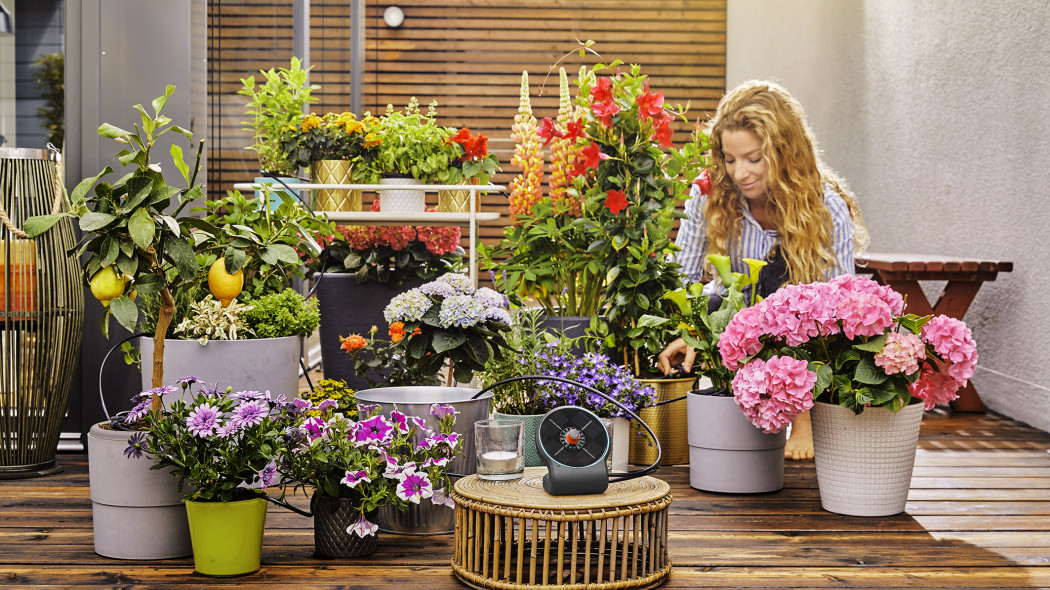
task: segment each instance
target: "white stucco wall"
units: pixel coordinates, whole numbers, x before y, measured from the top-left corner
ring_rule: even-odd
[[[0,136],[4,136],[6,141],[1,147],[17,147],[15,107],[15,37],[11,35],[0,35]],[[15,18],[13,2],[3,2],[11,14],[13,23],[17,26]]]
[[[859,198],[872,238],[871,250],[925,252],[1013,261],[1016,269],[983,286],[965,318],[973,330],[980,357],[975,384],[988,407],[1050,432],[1050,193],[1047,178],[1050,163],[1050,4],[1044,0],[929,0],[729,0],[728,5],[727,86],[757,77],[778,80],[802,102],[828,163],[848,180]]]

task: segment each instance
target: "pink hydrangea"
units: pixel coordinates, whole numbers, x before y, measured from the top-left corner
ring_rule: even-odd
[[[836,320],[836,309],[839,298],[837,289],[825,283],[813,283],[782,288],[768,298],[764,316],[771,334],[791,346],[799,346],[816,337],[830,335],[839,332]]]
[[[947,365],[947,372],[960,386],[964,386],[973,375],[977,361],[976,346],[971,336],[971,331],[962,321],[943,315],[938,315],[927,322],[922,329],[922,336]]]
[[[758,352],[762,346],[760,338],[764,331],[762,313],[764,309],[763,302],[755,306],[742,309],[731,319],[719,340],[718,347],[724,365],[731,370],[740,369],[742,360]]]
[[[757,427],[768,433],[778,432],[792,421],[794,417],[813,406],[812,390],[817,378],[816,374],[809,370],[806,362],[789,357],[773,356],[767,361],[754,359],[742,368],[733,379],[732,386],[737,404],[749,420]]]
[[[857,275],[841,275],[830,280],[829,284],[836,286],[849,292],[874,294],[889,307],[892,315],[898,316],[902,314],[904,305],[903,297],[889,286],[881,285],[870,278]]]
[[[894,322],[890,307],[875,294],[853,291],[845,293],[839,302],[836,312],[841,324],[844,335],[851,340],[858,336],[869,337],[884,333]]]
[[[957,398],[957,393],[960,385],[954,378],[935,369],[929,369],[922,372],[916,382],[909,385],[911,395],[923,399],[925,403],[925,409],[929,410],[940,404],[949,402]]]
[[[874,355],[874,363],[880,367],[889,375],[900,373],[910,375],[919,369],[918,362],[926,358],[924,344],[921,338],[910,332],[901,333],[891,332],[887,336],[883,349]]]

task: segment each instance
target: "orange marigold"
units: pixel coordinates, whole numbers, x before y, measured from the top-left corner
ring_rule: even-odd
[[[355,351],[367,346],[367,342],[365,338],[356,334],[352,334],[342,340],[341,348],[349,352]]]

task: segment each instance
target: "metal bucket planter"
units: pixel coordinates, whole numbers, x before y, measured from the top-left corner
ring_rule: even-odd
[[[358,189],[313,189],[312,206],[315,211],[345,211],[349,212],[360,211],[362,206],[362,191]],[[310,166],[313,184],[352,184],[351,172],[352,168],[352,162],[345,160],[323,160],[312,162]]]
[[[448,465],[449,473],[468,475],[476,471],[474,452],[474,422],[488,417],[492,391],[475,398],[479,390],[470,388],[430,386],[406,386],[360,390],[355,395],[358,404],[379,404],[385,414],[396,409],[406,414],[418,416],[426,421],[427,427],[436,430],[440,427],[438,420],[429,413],[431,403],[451,404],[457,411],[454,431],[460,435],[461,451]],[[378,522],[381,531],[402,534],[441,534],[454,532],[454,511],[451,507],[436,505],[431,502],[424,501],[419,504],[410,506],[407,514],[388,506],[379,509]]]
[[[651,427],[659,440],[662,452],[660,464],[664,466],[686,464],[689,460],[689,453],[686,404],[684,398],[697,381],[694,377],[679,379],[657,379],[639,380],[640,385],[649,385],[656,388],[658,406],[644,409],[637,412],[638,416]],[[651,444],[647,437],[637,436],[631,440],[631,463],[642,465],[651,465],[656,459],[656,446]]]
[[[123,455],[129,439],[135,432],[103,429],[103,423],[92,426],[88,435],[89,478],[95,551],[102,556],[120,559],[144,560],[183,557],[192,553],[188,524],[182,496],[190,490],[178,491],[176,478],[167,470],[150,470],[153,462],[145,457],[131,459]]]
[[[221,387],[231,386],[234,391],[270,391],[273,396],[283,394],[291,399],[297,396],[299,384],[299,364],[301,339],[298,335],[280,338],[224,341],[212,340],[203,345],[195,340],[166,339],[164,357],[164,384],[170,384],[183,377],[194,376],[209,384],[217,384]],[[153,339],[144,336],[140,341],[142,364],[142,387],[144,391],[152,388],[152,371]],[[165,397],[168,404],[178,398],[180,392]]]
[[[786,441],[786,430],[773,434],[766,434],[752,424],[738,408],[732,395],[719,396],[713,388],[689,392],[687,396],[690,485],[701,490],[726,493],[759,493],[776,491],[783,487],[784,471],[783,451]]]

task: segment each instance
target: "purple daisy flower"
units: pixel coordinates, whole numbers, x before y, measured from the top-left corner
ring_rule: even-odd
[[[128,445],[123,454],[126,458],[138,459],[143,456],[145,448],[145,433],[139,432],[131,436],[128,441]]]
[[[268,416],[268,408],[266,404],[259,400],[242,402],[234,411],[233,422],[242,428],[259,424]]]
[[[144,394],[162,396],[169,393],[173,393],[179,390],[177,387],[171,386],[161,386],[163,387],[154,388],[145,392],[143,392]]]
[[[204,382],[198,378],[194,376],[188,376],[177,380],[176,382],[185,387],[190,385],[200,383]]]
[[[423,499],[432,497],[433,493],[433,488],[428,476],[424,473],[417,473],[413,472],[404,475],[396,489],[396,493],[399,498],[417,504]]]
[[[152,402],[152,400],[147,397],[136,404],[128,414],[125,421],[130,424],[142,419],[149,412]]]
[[[258,472],[259,481],[263,487],[271,487],[276,482],[277,468],[276,463],[272,460]]]
[[[218,426],[221,415],[218,409],[212,406],[207,402],[193,410],[186,419],[186,425],[194,436],[202,438],[212,435]]]

